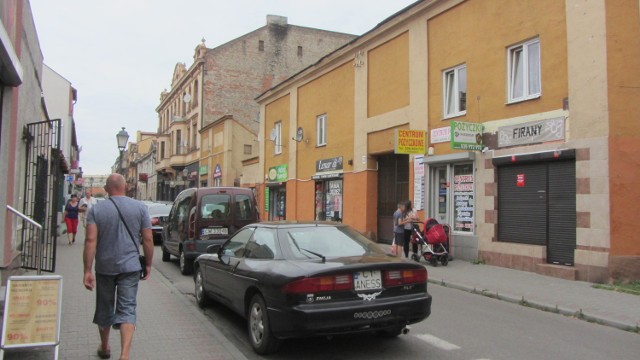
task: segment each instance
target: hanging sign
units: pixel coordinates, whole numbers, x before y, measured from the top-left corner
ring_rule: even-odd
[[[483,146],[483,142],[482,135],[484,127],[483,124],[466,122],[452,121],[451,124],[451,148],[454,149],[476,151],[482,150]]]
[[[208,172],[208,165],[203,165],[199,167],[199,174],[202,175],[206,175]]]
[[[517,187],[524,187],[525,185],[525,174],[517,174]]]
[[[286,182],[288,179],[288,164],[282,164],[284,165],[274,166],[276,167],[271,167],[268,172],[268,181],[271,182]]]
[[[395,154],[419,154],[424,155],[426,152],[426,132],[419,130],[401,130],[397,129],[395,132]]]
[[[50,275],[46,276],[13,276],[8,279],[4,310],[2,336],[1,349],[47,346],[58,346],[61,315],[62,291],[62,277],[58,275]]]

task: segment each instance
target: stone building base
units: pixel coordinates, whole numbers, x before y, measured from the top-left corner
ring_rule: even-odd
[[[640,281],[640,256],[610,256],[609,261],[608,278],[611,279],[622,282]]]

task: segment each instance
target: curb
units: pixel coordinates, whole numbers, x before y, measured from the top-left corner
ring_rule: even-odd
[[[534,301],[527,300],[523,297],[519,297],[509,294],[501,294],[484,289],[480,291],[475,287],[457,283],[447,283],[442,279],[438,280],[429,278],[428,282],[432,284],[483,296],[515,304],[548,312],[555,313],[585,321],[607,326],[630,332],[638,333],[640,328],[640,324],[635,324],[625,323],[609,319],[596,315],[586,313],[581,309],[573,310],[556,305],[552,305]]]
[[[152,277],[155,277],[161,283],[168,288],[177,299],[184,304],[186,309],[196,316],[198,320],[221,344],[226,351],[236,360],[249,360],[231,341],[227,339],[219,329],[210,321],[208,321],[206,316],[195,304],[188,300],[186,296],[175,287],[168,278],[167,278],[153,265]]]

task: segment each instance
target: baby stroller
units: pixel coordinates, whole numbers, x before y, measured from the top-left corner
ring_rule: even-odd
[[[449,257],[449,226],[446,224],[441,224],[433,218],[428,218],[424,224],[424,230],[422,231],[417,223],[413,223],[413,227],[411,241],[413,249],[412,259],[419,262],[422,257],[433,266],[437,266],[439,261],[444,266],[448,265]]]

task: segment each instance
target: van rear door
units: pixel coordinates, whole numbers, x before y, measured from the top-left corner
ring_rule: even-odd
[[[225,239],[235,232],[232,225],[231,200],[231,195],[226,193],[219,193],[215,194],[208,194],[202,196],[198,210],[200,219],[200,224],[196,231],[200,232],[195,237],[205,240]]]

